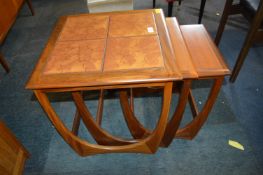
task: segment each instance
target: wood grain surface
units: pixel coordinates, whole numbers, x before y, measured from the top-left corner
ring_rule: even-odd
[[[61,17],[54,29],[50,38],[36,66],[26,87],[29,89],[41,89],[64,88],[120,85],[137,83],[153,83],[164,82],[183,79],[174,60],[174,54],[164,16],[162,10],[153,10],[144,10],[91,14],[74,15]]]
[[[223,57],[218,49],[215,45],[208,33],[203,25],[182,25],[180,27],[186,44],[189,49],[189,52],[192,57],[192,61],[194,65],[199,77],[217,76],[230,74],[230,71],[228,67],[224,61]]]
[[[104,55],[105,43],[105,39],[99,39],[97,40],[85,40],[65,42],[57,42],[46,65],[44,70],[44,74],[52,74],[82,72],[86,72],[101,71],[101,68]]]
[[[58,41],[69,41],[78,40],[97,39],[107,38],[107,33],[109,18],[109,16],[70,16],[72,17],[68,17],[64,26],[58,39]]]
[[[169,32],[173,46],[174,51],[175,55],[175,59],[178,67],[180,71],[184,78],[196,78],[199,76],[198,75],[193,64],[191,55],[190,55],[186,44],[182,35],[182,33],[178,22],[175,17],[171,17],[173,18],[166,18],[166,21]]]
[[[111,38],[108,40],[104,68],[105,71],[114,71],[121,70],[136,69],[159,68],[163,68],[163,59],[160,47],[159,40],[157,36],[146,36],[141,37],[133,37],[115,38]]]
[[[4,123],[0,120],[0,174],[3,175],[22,175],[23,173],[24,166],[26,159],[28,159],[30,155],[28,151],[25,148],[17,139],[13,134],[10,129],[6,127]]]
[[[157,34],[156,25],[154,19],[154,15],[151,13],[138,13],[136,14],[121,14],[112,16],[110,19],[109,37],[118,37],[133,36],[148,35]]]

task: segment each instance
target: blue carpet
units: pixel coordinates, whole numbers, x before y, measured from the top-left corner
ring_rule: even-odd
[[[10,65],[12,71],[7,75],[0,67],[0,117],[31,153],[30,159],[26,162],[25,173],[30,175],[39,174],[67,174],[171,174],[263,174],[263,141],[262,137],[263,129],[263,121],[262,117],[263,111],[262,90],[263,76],[263,49],[259,46],[251,48],[247,59],[235,84],[230,84],[227,78],[207,122],[195,139],[191,141],[175,139],[169,148],[160,148],[155,155],[133,154],[111,154],[91,156],[84,158],[80,157],[65,143],[52,126],[42,109],[30,91],[23,89],[44,47],[58,17],[63,15],[81,13],[88,13],[85,0],[32,0],[36,13],[35,17],[31,16],[27,6],[23,7],[15,23],[1,47],[1,51]],[[248,24],[241,16],[230,18],[219,47],[232,69],[245,36]],[[131,137],[124,121],[118,100],[109,97],[105,102],[105,106],[102,127],[116,135]],[[136,114],[141,122],[149,128],[154,128],[160,112],[161,96],[149,96],[135,99]],[[185,0],[180,7],[175,2],[173,14],[178,18],[180,24],[189,24],[196,23],[200,1],[192,0]],[[203,23],[210,33],[214,36],[221,16],[216,15],[217,11],[221,14],[225,1],[217,1],[207,0]],[[68,94],[59,99],[56,95],[51,95],[52,105],[61,116],[66,125],[70,128],[75,110]],[[194,83],[194,93],[200,109],[204,103],[211,82],[203,81]],[[142,9],[151,8],[152,0],[134,0],[134,9]],[[96,94],[91,94],[85,100],[94,115],[96,111],[97,101],[95,100]],[[246,151],[241,151],[231,147],[227,144],[229,139],[236,140],[244,145]],[[85,128],[81,123],[80,136],[85,139],[91,139]],[[182,126],[190,119],[190,108],[187,106]],[[159,0],[156,6],[167,11],[167,5],[165,1]],[[176,103],[177,98],[174,94],[173,107]]]

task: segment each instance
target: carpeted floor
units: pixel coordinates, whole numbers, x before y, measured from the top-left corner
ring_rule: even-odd
[[[25,173],[30,175],[39,174],[43,175],[54,174],[96,174],[100,175],[109,174],[198,174],[263,174],[263,140],[262,136],[263,126],[263,92],[263,68],[263,51],[262,47],[257,45],[250,49],[249,55],[235,84],[230,84],[227,78],[207,122],[195,139],[191,141],[181,140],[175,140],[169,148],[161,148],[155,155],[133,154],[110,154],[85,157],[79,157],[62,139],[52,126],[31,92],[24,89],[27,80],[44,47],[58,17],[62,15],[81,13],[87,13],[88,11],[85,0],[32,0],[36,13],[34,17],[30,16],[30,12],[26,6],[23,7],[14,25],[1,49],[1,51],[11,66],[11,72],[7,75],[0,67],[0,117],[27,148],[32,155],[26,164]],[[246,22],[241,16],[231,17],[226,29],[220,45],[220,49],[229,65],[232,68],[245,36],[248,26]],[[118,100],[112,97],[118,96],[111,93],[106,97],[104,110],[103,127],[115,134],[130,137],[125,126]],[[148,127],[153,128],[160,112],[161,100],[161,95],[148,96],[135,99],[136,114],[141,122]],[[184,0],[180,7],[175,2],[173,15],[177,17],[180,24],[192,24],[197,22],[200,1],[194,0]],[[203,23],[213,37],[215,35],[220,17],[216,13],[221,14],[225,1],[207,0]],[[68,95],[60,100],[55,93],[52,97],[52,104],[58,113],[63,115],[62,119],[70,128],[75,110]],[[193,84],[194,91],[199,107],[202,107],[208,92],[210,82],[204,81]],[[141,9],[151,8],[152,0],[134,0],[134,9]],[[97,102],[94,97],[97,93],[91,93],[87,98],[86,102],[92,113],[96,112]],[[246,148],[243,152],[228,145],[228,139],[239,141]],[[157,7],[167,11],[167,4],[162,0],[158,0]],[[82,125],[80,131],[80,136],[87,139],[91,139]],[[185,119],[182,123],[186,123],[190,113],[189,106],[185,112]],[[172,105],[176,104],[177,97],[174,93]],[[113,117],[107,114],[115,114]]]

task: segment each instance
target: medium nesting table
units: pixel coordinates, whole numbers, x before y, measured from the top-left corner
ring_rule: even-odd
[[[153,154],[161,146],[167,147],[175,137],[185,138],[194,137],[205,121],[212,107],[221,86],[223,78],[229,71],[222,59],[214,63],[209,61],[217,56],[207,55],[208,63],[204,61],[196,66],[192,61],[191,50],[187,44],[187,37],[189,32],[185,29],[185,37],[175,18],[165,19],[161,9],[145,10],[89,14],[76,15],[61,17],[56,26],[26,86],[27,89],[32,89],[42,107],[60,135],[79,155],[84,156],[103,153],[126,152]],[[163,92],[163,98],[161,114],[154,130],[147,129],[139,122],[134,114],[133,99],[133,93],[139,88],[160,88]],[[108,89],[114,89],[119,91],[121,105],[125,120],[133,138],[126,139],[112,135],[101,127],[104,93]],[[217,83],[211,91],[214,95],[208,98],[209,107],[204,107],[205,112],[195,111],[196,116],[192,122],[185,128],[178,129],[188,100],[194,109],[194,104],[191,92],[191,81],[200,78],[215,78]],[[51,105],[46,93],[54,93],[63,94],[63,92],[70,92],[77,109],[71,130],[66,127]],[[94,120],[83,99],[83,92],[94,90],[100,91],[96,120]],[[97,144],[90,143],[78,137],[78,128],[81,119]],[[172,118],[168,120],[173,87],[179,92],[179,100]],[[201,43],[212,45],[209,37],[204,40],[201,34]],[[198,41],[198,31],[194,25],[193,27]],[[210,47],[212,53],[218,52],[214,47]],[[198,70],[208,67],[209,71]],[[201,25],[199,30],[204,31]],[[200,59],[206,58],[201,55]]]

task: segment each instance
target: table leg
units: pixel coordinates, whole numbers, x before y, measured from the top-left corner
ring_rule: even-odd
[[[199,111],[197,106],[195,102],[195,99],[193,95],[191,90],[190,89],[188,99],[192,114],[193,118],[194,118],[198,115]]]
[[[64,124],[54,110],[51,105],[45,92],[40,90],[33,90],[39,102],[56,129],[63,138],[79,155],[84,156],[97,154],[108,153],[126,152],[135,153],[144,153],[151,154],[157,151],[163,137],[168,119],[170,107],[172,90],[172,82],[166,82],[164,89],[164,94],[161,115],[156,127],[152,133],[148,137],[139,140],[127,141],[125,145],[120,145],[122,142],[113,142],[112,145],[103,145],[91,144],[86,141],[81,139],[72,133]],[[102,137],[101,140],[105,139],[111,142],[113,141],[108,139],[115,139],[117,138],[112,138],[110,134],[103,130],[89,115],[90,115],[83,103],[84,102],[80,92],[72,92],[73,97],[81,117],[84,123],[86,122],[87,127],[91,133],[92,136],[98,136]]]
[[[132,112],[134,112],[134,97],[133,90],[131,87],[130,92],[130,107]]]
[[[122,90],[121,92],[120,90],[120,101],[124,117],[129,130],[133,137],[133,138],[138,139],[143,138],[151,133],[151,131],[145,128],[137,119],[129,104],[127,91],[126,90]]]
[[[214,41],[217,46],[218,46],[222,36],[225,26],[226,25],[229,14],[231,14],[232,8],[233,4],[232,6],[234,0],[226,0],[222,16],[220,20],[220,21],[217,31],[216,36]]]
[[[104,90],[100,90],[100,93],[98,102],[98,106],[96,118],[96,122],[100,125],[101,125],[102,119],[103,108],[104,94]],[[78,132],[81,119],[80,113],[76,109],[74,120],[73,119],[72,132],[73,134],[78,135]]]
[[[239,54],[236,62],[234,68],[230,77],[230,82],[233,83],[234,83],[241,69],[249,50],[255,39],[256,34],[260,28],[261,24],[262,26],[263,16],[263,1],[260,1],[260,3],[254,18],[249,30],[247,34],[246,38],[244,42],[241,50]]]
[[[214,83],[210,91],[209,95],[205,104],[203,108],[194,118],[194,119],[183,128],[180,128],[176,133],[176,138],[191,139],[193,139],[197,134],[207,119],[210,112],[215,102],[218,95],[224,79],[224,77],[219,77],[214,80]]]
[[[162,142],[162,146],[168,147],[171,143],[178,129],[183,116],[183,115],[187,101],[191,85],[191,81],[193,80],[185,80],[182,87],[180,91],[180,95],[178,103],[175,111],[171,119],[168,123],[166,127],[165,133]]]
[[[203,15],[206,2],[206,0],[201,0],[200,8],[199,13],[198,25],[199,24],[200,24],[202,20]]]
[[[101,128],[99,124],[95,121],[94,121],[92,116],[85,104],[85,103],[81,94],[81,92],[72,92],[72,96],[74,100],[76,106],[79,112],[81,117],[84,124],[91,134],[98,144],[103,145],[124,145],[134,143],[134,141],[125,140],[111,135]]]
[[[174,2],[172,1],[170,2],[168,2],[168,17],[171,17],[172,15],[173,10],[173,6]]]
[[[181,121],[187,101],[191,83],[191,80],[185,80],[182,85],[180,91],[180,95],[178,104],[174,113],[171,120],[167,124],[164,136],[162,140],[162,146],[163,146],[167,147],[172,141],[175,135]],[[152,131],[151,131],[146,128],[139,122],[134,114],[131,109],[129,105],[127,92],[125,91],[121,91],[120,94],[120,100],[124,116],[128,127],[133,137],[137,139],[143,138],[151,134]]]
[[[104,97],[104,90],[102,90],[104,89],[100,90],[100,93],[98,103],[98,107],[97,111],[96,120],[99,125],[101,125],[103,112]]]
[[[81,117],[79,112],[77,111],[79,110],[76,110],[75,115],[73,122],[72,128],[72,132],[74,135],[78,135],[78,132],[80,124]]]

